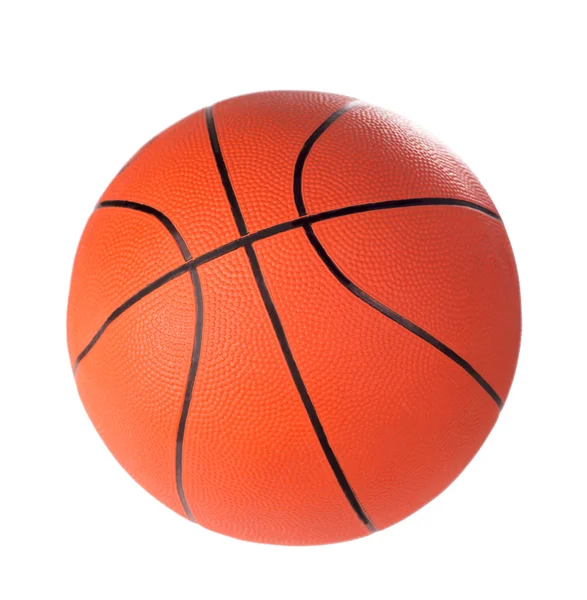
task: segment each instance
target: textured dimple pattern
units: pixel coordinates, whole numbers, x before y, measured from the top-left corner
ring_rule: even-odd
[[[488,217],[482,213],[461,207],[430,207],[424,207],[387,210],[344,217],[314,225],[316,234],[338,266],[359,287],[378,300],[426,330],[463,357],[505,398],[509,390],[516,365],[520,334],[520,302],[515,263],[502,222]]]
[[[472,201],[495,211],[493,203],[480,183],[464,163],[442,144],[407,120],[391,112],[372,106],[359,106],[343,115],[316,142],[306,162],[303,183],[304,198],[308,213],[318,212],[350,205],[386,200],[423,197],[444,197]]]
[[[218,135],[232,183],[249,231],[253,232],[298,217],[294,202],[292,177],[297,156],[305,142],[315,129],[334,112],[352,99],[344,96],[307,92],[268,92],[234,98],[217,104],[214,109]]]
[[[184,486],[189,503],[197,521],[210,528],[236,537],[272,543],[291,542],[313,544],[338,541],[367,534],[367,530],[357,518],[344,496],[322,452],[289,373],[257,288],[243,249],[204,266],[201,270],[205,319],[204,324],[201,359],[193,392],[192,406],[185,433],[184,465]]]
[[[191,357],[195,325],[195,301],[190,275],[187,273],[147,296],[115,321],[80,364],[77,374],[77,384],[86,409],[95,427],[114,456],[131,475],[148,491],[171,508],[183,514],[175,486],[175,444],[179,419]]]
[[[204,111],[199,111],[185,118],[160,134],[143,147],[129,162],[108,187],[100,200],[125,200],[148,204],[165,214],[179,230],[194,256],[207,252],[233,239],[238,236],[215,163],[208,136]]]
[[[498,409],[486,392],[461,368],[437,350],[356,298],[333,277],[314,252],[302,231],[296,230],[258,243],[258,254],[271,293],[282,320],[303,379],[341,465],[365,509],[378,528],[389,526],[416,510],[440,493],[462,470],[481,446],[498,416]]]
[[[146,285],[171,269],[183,263],[182,255],[175,242],[159,221],[150,215],[120,208],[101,208],[92,214],[87,224],[75,258],[68,310],[68,335],[70,358],[73,365],[76,358],[109,315],[120,305]]]

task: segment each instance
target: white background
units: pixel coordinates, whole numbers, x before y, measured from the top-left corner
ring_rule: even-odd
[[[0,140],[1,256],[0,561],[0,596],[9,600],[24,598],[395,598],[587,598],[585,536],[587,394],[585,390],[586,151],[585,36],[581,2],[504,1],[296,2],[102,2],[4,2],[0,11]],[[157,132],[194,110],[229,96],[268,89],[313,89],[353,95],[403,114],[439,136],[469,164],[490,192],[506,223],[518,261],[523,299],[524,334],[518,372],[507,406],[488,442],[464,474],[438,499],[402,523],[366,539],[327,547],[285,548],[240,542],[206,531],[167,510],[136,485],[109,454],[84,413],[69,367],[65,339],[65,315],[70,272],[76,246],[85,222],[103,189],[134,151]]]

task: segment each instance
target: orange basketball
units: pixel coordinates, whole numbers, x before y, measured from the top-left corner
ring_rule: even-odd
[[[343,96],[306,92],[268,92],[229,99],[183,119],[150,141],[128,162],[105,191],[85,228],[74,264],[68,311],[68,344],[78,389],[90,418],[111,452],[139,484],[170,508],[207,528],[245,540],[282,544],[319,544],[356,538],[390,526],[426,504],[454,480],[479,449],[497,419],[513,379],[520,341],[520,296],[514,258],[503,223],[486,191],[467,167],[444,146],[396,114]]]

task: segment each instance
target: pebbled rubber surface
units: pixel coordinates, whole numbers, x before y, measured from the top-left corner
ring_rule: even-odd
[[[125,165],[100,199],[110,206],[98,209],[89,220],[75,260],[68,314],[68,344],[80,395],[93,423],[116,458],[139,483],[173,510],[215,531],[243,539],[278,544],[320,544],[356,538],[395,523],[424,505],[454,480],[479,449],[496,420],[514,375],[520,339],[520,299],[514,259],[504,226],[485,190],[467,167],[444,146],[397,115],[341,96],[309,92],[268,92],[231,99],[187,117],[151,140]],[[358,205],[373,205],[369,212],[316,215]],[[367,296],[402,318],[396,322],[364,300]],[[479,376],[499,395],[498,403],[480,383]],[[413,322],[426,336],[418,336],[400,320]],[[478,375],[477,379],[454,358],[458,354]],[[300,214],[311,216],[294,225]]]
[[[198,111],[169,128],[152,140],[135,156],[106,189],[100,200],[124,200],[147,204],[165,214],[180,232],[193,256],[197,256],[239,237],[216,167],[208,136],[204,111]]]
[[[502,223],[474,210],[449,206],[431,206],[414,210],[409,208],[354,215],[315,224],[314,229],[318,238],[338,266],[361,288],[438,338],[473,365],[490,382],[502,398],[506,396],[512,382],[517,358],[520,318],[520,302],[514,258]]]
[[[243,249],[201,267],[205,317],[202,356],[193,392],[194,402],[186,427],[184,462],[197,468],[184,469],[184,486],[196,520],[207,527],[236,537],[276,543],[296,539],[303,530],[306,543],[317,544],[365,535],[369,532],[356,517],[346,500],[321,450],[287,367]]]
[[[172,238],[160,223],[150,215],[118,208],[104,208],[94,212],[88,221],[75,260],[68,307],[68,343],[73,366],[76,358],[109,315],[128,298],[160,276],[184,262],[181,252]]]
[[[258,243],[259,258],[302,376],[335,452],[365,509],[378,528],[386,527],[406,516],[441,492],[462,470],[487,436],[499,414],[498,408],[476,382],[456,364],[434,348],[370,307],[343,288],[324,266],[311,247],[303,232],[297,230]]]
[[[346,96],[301,92],[275,92],[266,94],[233,98],[215,105],[214,112],[219,139],[235,193],[249,231],[253,232],[297,217],[293,194],[293,164],[305,141],[318,126],[334,112],[352,100]]]
[[[157,498],[175,511],[183,513],[175,483],[175,445],[180,415],[190,363],[194,334],[196,310],[189,272],[160,288],[132,307],[117,319],[79,365],[76,375],[77,385],[85,407],[96,429],[114,456],[136,481]]]
[[[315,143],[306,161],[304,172],[303,191],[307,212],[312,213],[339,207],[383,200],[424,197],[444,197],[471,201],[496,212],[496,208],[480,182],[465,164],[440,142],[406,119],[389,111],[369,105],[361,105],[354,108],[335,121]]]

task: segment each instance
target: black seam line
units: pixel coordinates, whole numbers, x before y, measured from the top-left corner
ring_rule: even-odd
[[[315,130],[305,143],[297,158],[294,170],[293,189],[295,204],[300,218],[308,214],[303,197],[302,183],[303,179],[303,170],[310,151],[316,142],[329,127],[344,114],[354,108],[365,105],[364,101],[356,100],[345,105],[334,113]],[[363,210],[352,210],[372,206],[377,207],[384,203],[396,203],[396,208],[412,206],[437,205],[450,205],[468,207],[481,212],[500,221],[500,216],[495,212],[479,204],[462,200],[443,198],[416,198],[407,200],[387,201],[380,203],[373,203],[361,205],[354,205],[345,209],[343,214],[355,214]]]
[[[176,439],[176,485],[179,497],[185,512],[189,519],[196,522],[186,497],[183,482],[183,444],[186,424],[192,399],[194,385],[199,363],[202,342],[203,324],[203,301],[201,284],[196,267],[190,270],[196,304],[196,322],[191,361],[188,377]]]
[[[143,298],[167,283],[186,272],[191,268],[196,268],[192,260],[181,265],[152,282],[137,292],[112,312],[77,358],[74,367],[74,373],[76,372],[80,362],[94,346],[111,323],[127,310]]]
[[[214,119],[212,106],[206,108],[206,121],[210,140],[218,171],[220,175],[223,186],[230,205],[232,213],[240,235],[244,236],[248,234],[248,230],[232,185],[220,146]]]
[[[129,209],[149,214],[157,218],[165,227],[172,236],[181,252],[185,261],[190,260],[192,256],[185,241],[171,220],[165,214],[151,206],[144,204],[131,201],[121,200],[105,200],[97,204],[96,209],[113,207]]]
[[[294,188],[294,196],[296,207],[300,216],[307,214],[303,199],[302,190],[302,173],[305,163],[310,151],[315,143],[328,127],[329,127],[341,116],[351,109],[364,104],[361,100],[356,100],[348,103],[335,112],[318,127],[311,135],[304,144],[295,163],[293,184]]]
[[[92,348],[110,324],[126,310],[150,293],[191,269],[199,266],[222,256],[239,248],[263,239],[310,224],[328,220],[339,217],[373,211],[400,208],[428,206],[459,206],[475,210],[501,221],[500,216],[480,205],[463,200],[443,198],[415,198],[417,199],[391,200],[350,206],[305,216],[264,229],[227,243],[213,250],[196,257],[165,274],[138,291],[112,313],[77,358],[74,368],[75,373],[80,362]]]
[[[245,247],[247,256],[260,293],[288,368],[319,442],[330,466],[341,488],[353,510],[370,532],[375,531],[375,527],[360,504],[349,483],[329,443],[326,435],[306,388],[295,360],[275,305],[272,299],[266,283],[253,244],[252,236],[249,236]],[[247,228],[229,177],[218,140],[211,107],[206,112],[209,134],[217,164],[234,217],[241,236],[247,233]]]
[[[430,344],[456,363],[475,379],[490,396],[500,410],[503,405],[501,398],[486,380],[473,368],[471,364],[446,345],[429,333],[403,316],[386,306],[353,283],[340,269],[332,259],[318,239],[310,224],[305,224],[304,229],[310,242],[319,256],[330,271],[341,284],[360,299],[387,317]]]
[[[191,360],[181,414],[176,437],[176,451],[175,472],[177,492],[186,515],[190,520],[195,521],[187,500],[183,484],[183,443],[186,424],[200,355],[203,325],[203,303],[201,286],[197,270],[194,266],[190,271],[196,306],[196,322]],[[108,200],[99,203],[95,209],[115,207],[139,211],[153,216],[160,221],[171,235],[182,253],[184,260],[188,261],[193,259],[185,241],[173,223],[165,214],[151,206],[135,202],[122,200]],[[109,324],[105,324],[84,351],[86,355]],[[143,294],[134,296],[135,301],[131,304],[127,304],[125,310],[156,288],[145,291],[148,287],[143,289]],[[75,371],[82,357],[81,354],[76,362]],[[122,311],[111,318],[113,321]]]
[[[306,236],[325,265],[340,283],[356,296],[395,322],[433,346],[460,366],[480,384],[501,410],[503,402],[497,393],[490,385],[467,361],[446,345],[410,320],[389,308],[360,288],[345,275],[328,254],[313,230],[311,221],[307,221],[303,226]],[[294,173],[294,198],[300,216],[306,214],[306,210],[302,190],[303,168],[310,151],[317,140],[335,120],[350,109],[358,104],[352,101],[331,115],[322,125],[317,128],[304,145],[296,162],[296,167]],[[460,200],[449,200],[451,205],[472,207],[494,218],[501,219],[498,215],[489,209]],[[424,200],[429,204],[432,199],[421,199],[411,206],[421,206]]]
[[[371,532],[376,531],[375,527],[364,510],[349,483],[336,457],[317,414],[294,358],[280,318],[267,286],[255,251],[252,245],[248,244],[245,249],[263,301],[282,351],[285,360],[312,426],[326,458],[347,500],[358,517]]]

